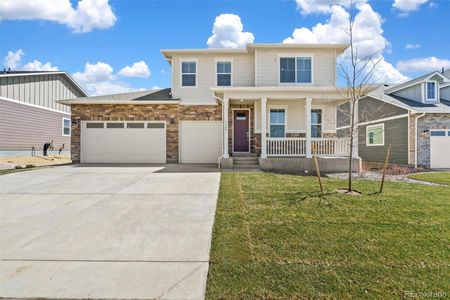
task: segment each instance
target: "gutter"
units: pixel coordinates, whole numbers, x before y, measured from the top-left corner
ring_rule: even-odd
[[[415,120],[415,167],[417,170],[418,162],[418,129],[417,125],[418,123],[418,119],[424,116],[425,116],[426,113],[422,113],[422,114],[416,117]]]

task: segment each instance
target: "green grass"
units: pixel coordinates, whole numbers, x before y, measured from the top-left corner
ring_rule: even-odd
[[[409,178],[426,181],[442,184],[450,185],[450,172],[434,172],[430,173],[420,173],[409,175]]]
[[[213,234],[210,269],[208,276],[207,299],[226,299],[359,298],[383,299],[404,297],[407,291],[443,291],[450,293],[448,279],[450,267],[450,253],[448,243],[450,239],[450,188],[386,182],[384,194],[377,194],[378,182],[355,181],[355,189],[364,192],[364,196],[351,196],[334,192],[337,187],[345,187],[345,182],[325,179],[326,195],[319,198],[317,180],[313,177],[309,177],[263,173],[223,173],[222,177]]]

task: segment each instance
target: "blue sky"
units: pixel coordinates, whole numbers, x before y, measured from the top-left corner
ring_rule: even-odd
[[[292,42],[338,42],[330,19],[342,20],[348,10],[348,0],[222,1],[198,1],[84,0],[80,2],[65,0],[34,0],[35,5],[23,4],[28,0],[0,0],[0,56],[4,67],[35,70],[57,68],[71,74],[92,94],[170,86],[170,68],[160,53],[160,49],[173,48],[200,48],[224,46],[223,40],[232,41],[231,46],[244,46],[249,40],[258,43],[279,43],[290,37]],[[361,14],[360,29],[369,32],[361,38],[361,47],[378,50],[385,63],[380,70],[380,74],[388,74],[387,81],[400,81],[440,67],[450,68],[450,38],[448,23],[450,15],[450,1],[404,0],[366,1],[361,0],[355,5],[364,5],[354,11]],[[208,45],[207,40],[211,36],[216,17],[224,14],[231,14],[237,17],[221,17],[216,24],[217,35],[214,45]],[[325,24],[326,33],[312,29],[319,23]],[[305,28],[298,37],[293,36],[293,30]],[[333,8],[330,4],[340,5],[341,9]],[[240,21],[243,27],[243,32],[239,30]],[[87,62],[92,65],[85,69]],[[245,38],[240,43],[237,38]]]

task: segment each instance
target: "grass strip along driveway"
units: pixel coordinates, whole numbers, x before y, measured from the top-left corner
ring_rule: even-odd
[[[345,182],[325,179],[326,195],[319,198],[317,180],[313,177],[309,177],[261,173],[227,173],[222,175],[213,238],[207,289],[207,299],[302,298],[376,298],[381,299],[407,297],[408,293],[421,292],[445,292],[449,296],[448,274],[450,263],[450,252],[448,247],[450,222],[449,187],[387,182],[384,194],[377,194],[378,182],[358,181],[354,183],[356,189],[363,192],[364,196],[351,196],[334,192],[337,187],[345,187]]]
[[[440,184],[450,185],[450,172],[432,172],[428,173],[419,173],[410,175],[407,177],[414,179],[420,180],[427,181]]]

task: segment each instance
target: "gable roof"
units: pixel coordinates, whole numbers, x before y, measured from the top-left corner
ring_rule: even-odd
[[[157,102],[172,103],[178,103],[178,99],[172,97],[171,90],[170,88],[164,88],[166,89],[149,90],[115,94],[95,96],[72,99],[60,100],[56,102],[67,105],[76,104],[149,104]]]
[[[88,95],[84,90],[67,72],[61,71],[12,71],[2,70],[4,71],[0,71],[0,78],[11,77],[33,76],[44,75],[60,75],[67,79],[83,96],[88,96]]]
[[[449,81],[449,78],[448,78],[441,73],[437,71],[434,71],[424,75],[397,85],[390,87],[385,90],[385,93],[390,94],[398,91],[415,85],[428,80],[432,77],[436,75],[440,77],[445,81]]]
[[[440,103],[432,104],[427,104],[411,100],[401,97],[386,93],[387,88],[383,86],[373,91],[368,93],[367,96],[387,103],[407,109],[415,113],[450,113],[450,101],[448,101],[441,99]]]

